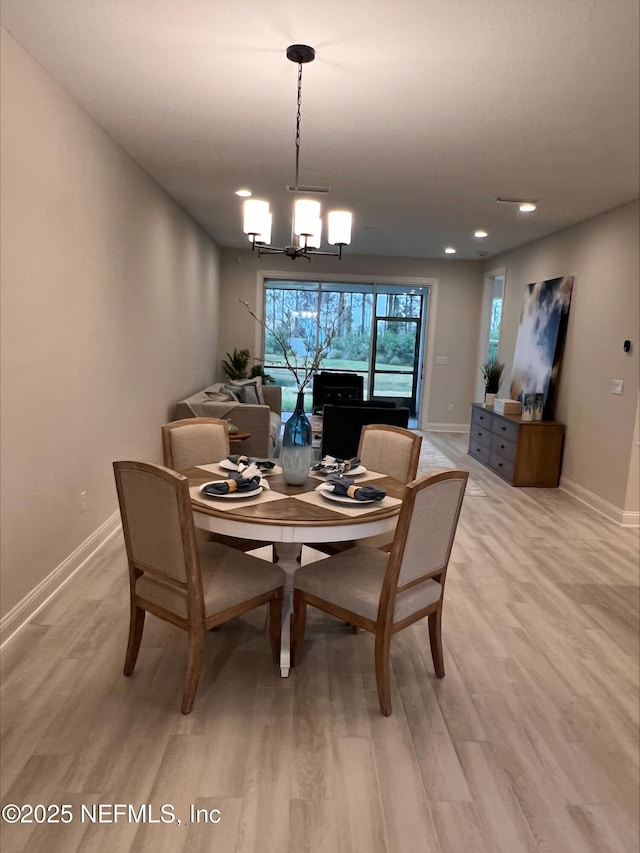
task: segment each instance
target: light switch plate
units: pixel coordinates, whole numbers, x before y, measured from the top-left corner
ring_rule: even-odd
[[[624,381],[615,379],[612,382],[612,393],[618,395],[622,395],[623,393]]]
[[[436,356],[436,364],[441,365],[446,365],[448,362],[448,357],[446,356]]]

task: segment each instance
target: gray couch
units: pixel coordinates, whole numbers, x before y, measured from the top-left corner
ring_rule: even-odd
[[[220,386],[213,385],[177,403],[174,414],[174,420],[192,417],[213,417],[228,420],[240,430],[251,433],[251,437],[243,442],[232,446],[233,452],[240,452],[255,456],[272,457],[278,455],[280,448],[281,411],[282,399],[282,387],[275,385],[262,385],[262,392],[266,405],[260,405],[231,401],[217,402],[210,399],[207,394]]]

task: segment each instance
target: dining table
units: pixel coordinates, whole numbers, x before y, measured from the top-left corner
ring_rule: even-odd
[[[225,460],[192,468],[181,472],[188,477],[195,526],[215,533],[275,545],[279,564],[285,572],[286,577],[283,603],[280,672],[282,677],[288,677],[291,665],[290,642],[290,624],[293,600],[294,574],[300,563],[302,546],[317,543],[352,541],[387,533],[391,541],[402,502],[405,486],[401,481],[380,473],[364,469],[352,477],[356,486],[375,485],[386,493],[384,499],[368,502],[344,499],[316,489],[327,478],[323,472],[310,469],[308,477],[302,485],[287,484],[277,458],[274,467],[264,478],[269,486],[252,495],[236,493],[232,496],[208,497],[200,489],[206,483],[222,480],[230,475]]]

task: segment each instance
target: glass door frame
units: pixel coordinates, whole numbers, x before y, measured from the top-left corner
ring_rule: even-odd
[[[255,303],[264,312],[265,300],[265,286],[268,280],[293,281],[327,283],[382,285],[383,286],[395,285],[399,288],[421,288],[426,291],[422,301],[421,331],[419,343],[419,351],[415,374],[416,384],[416,414],[419,429],[429,429],[429,413],[433,367],[435,360],[435,328],[439,279],[431,277],[387,276],[343,274],[320,272],[297,272],[293,275],[291,270],[271,269],[258,269],[255,282]],[[256,323],[254,348],[256,352],[263,352],[264,344],[264,330]]]

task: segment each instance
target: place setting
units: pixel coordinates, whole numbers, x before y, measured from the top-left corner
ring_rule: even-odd
[[[312,491],[295,497],[299,500],[321,506],[331,504],[334,510],[351,516],[376,509],[400,506],[402,500],[388,496],[385,490],[373,485],[365,485],[340,473],[332,473]]]
[[[359,478],[360,481],[367,480],[371,480],[383,477],[385,475],[370,471],[363,465],[358,457],[354,457],[350,459],[341,459],[327,454],[325,457],[311,467],[310,471],[310,475],[316,479],[324,480],[328,477],[335,474],[339,474],[347,476],[351,478]]]
[[[208,505],[215,505],[220,509],[238,509],[248,504],[281,499],[286,496],[271,491],[268,481],[262,474],[255,463],[251,463],[241,470],[229,471],[224,479],[209,481],[200,485],[189,488],[192,499]]]
[[[259,475],[264,478],[282,473],[282,467],[272,460],[263,458],[255,457],[239,454],[231,454],[218,462],[204,465],[197,466],[201,469],[211,473],[227,475],[230,472],[240,473],[243,477]]]

